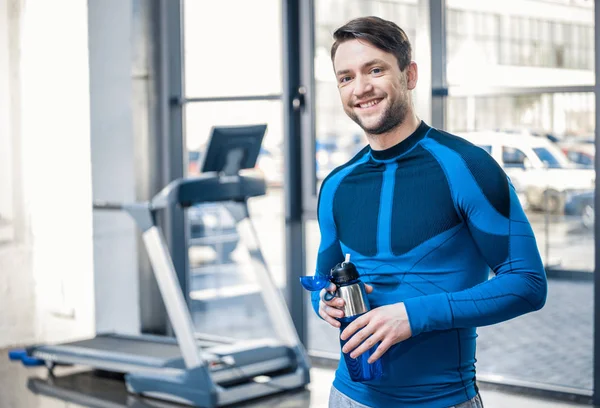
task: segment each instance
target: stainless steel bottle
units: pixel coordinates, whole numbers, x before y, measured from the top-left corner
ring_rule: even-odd
[[[345,261],[337,265],[332,269],[330,281],[336,285],[336,291],[332,294],[328,292],[324,295],[325,300],[330,300],[337,296],[344,300],[344,317],[337,319],[341,322],[340,333],[351,323],[360,316],[369,311],[370,307],[364,284],[359,278],[358,272],[354,264],[350,262],[350,255],[347,253]],[[373,380],[382,376],[382,370],[381,359],[369,365],[368,359],[375,351],[379,344],[377,344],[355,359],[351,358],[349,353],[344,353],[344,358],[351,380],[360,382]],[[340,339],[342,348],[351,338],[345,341]]]

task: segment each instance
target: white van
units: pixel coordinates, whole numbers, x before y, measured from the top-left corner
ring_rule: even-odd
[[[515,185],[526,198],[528,207],[539,210],[546,210],[552,213],[562,213],[569,195],[588,191],[594,188],[595,178],[595,170],[587,168],[581,168],[569,161],[565,154],[554,144],[546,138],[533,136],[525,134],[517,134],[488,131],[486,132],[458,133],[457,135],[484,149],[500,164]]]

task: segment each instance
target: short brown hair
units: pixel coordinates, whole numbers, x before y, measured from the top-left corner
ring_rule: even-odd
[[[331,58],[333,62],[338,46],[343,42],[354,39],[359,39],[367,41],[377,48],[390,53],[396,57],[400,70],[403,71],[411,63],[411,45],[406,33],[399,26],[392,22],[373,16],[353,19],[335,31],[333,35],[335,41],[331,49]]]

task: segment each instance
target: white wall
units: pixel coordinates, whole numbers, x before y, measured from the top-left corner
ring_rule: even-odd
[[[89,92],[87,37],[87,5],[84,0],[47,3],[43,0],[0,0],[0,82],[4,99],[0,103],[0,123],[1,155],[10,157],[8,166],[2,159],[3,169],[11,175],[10,183],[3,179],[1,183],[13,205],[12,212],[17,232],[13,241],[0,247],[0,347],[43,341],[49,342],[90,336],[94,331],[94,315],[91,198]],[[2,208],[9,208],[5,201]]]
[[[94,332],[94,309],[92,243],[89,90],[87,27],[87,3],[82,0],[48,2],[44,0],[28,0],[22,3],[20,64],[21,84],[21,133],[24,207],[30,230],[35,303],[35,337],[42,341],[53,341],[88,336]]]
[[[10,61],[8,20],[8,8],[7,0],[0,0],[0,91],[0,132],[0,219],[11,220],[13,217],[12,184],[12,166],[11,153],[12,149],[11,134],[10,84],[9,80],[10,72]],[[0,242],[4,240],[1,232],[0,234]],[[2,221],[0,221],[0,229],[3,228]]]
[[[16,135],[19,131],[19,109],[12,105],[19,101],[18,83],[19,46],[18,25],[15,17],[18,9],[18,0],[0,0],[0,158],[0,213],[12,220],[10,224],[0,223],[0,276],[0,347],[36,341],[34,327],[35,315],[34,280],[32,270],[32,249],[23,238],[23,230],[15,234],[15,225],[23,224],[22,220],[18,218],[15,204],[20,188],[18,173],[14,171],[18,160],[13,160],[17,150]]]
[[[133,140],[131,4],[120,0],[65,0],[50,2],[43,0],[0,0],[0,171],[0,187],[12,194],[2,194],[0,208],[15,213],[20,228],[13,243],[0,245],[0,332],[0,347],[37,342],[54,342],[91,336],[97,331],[116,331],[136,334],[139,330],[139,305],[136,244],[136,227],[125,214],[92,214],[92,198],[99,200],[131,201],[135,199],[134,145]]]

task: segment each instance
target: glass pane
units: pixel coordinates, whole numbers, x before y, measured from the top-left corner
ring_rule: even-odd
[[[184,37],[185,93],[186,97],[210,97],[269,94],[278,94],[282,92],[281,31],[281,0],[259,0],[253,1],[235,0],[212,2],[184,0]]]
[[[242,238],[243,234],[238,223],[242,215],[239,204],[231,203],[197,205],[188,210],[188,221],[190,225],[191,246],[189,252],[191,269],[190,284],[193,319],[199,331],[242,339],[275,335],[260,294],[260,287],[250,263],[249,254]],[[285,289],[284,197],[282,188],[283,172],[282,147],[282,105],[280,101],[259,101],[255,102],[228,102],[188,104],[185,111],[186,139],[188,150],[188,175],[192,176],[198,174],[212,126],[267,124],[268,128],[257,163],[257,170],[262,172],[268,183],[266,195],[249,199],[249,211],[268,267],[278,287]]]
[[[548,94],[520,96],[474,97],[448,98],[447,113],[463,109],[469,118],[456,121],[449,113],[446,129],[488,150],[508,174],[518,193],[534,232],[540,253],[545,264],[549,280],[549,293],[546,305],[541,311],[496,325],[478,329],[478,378],[517,380],[585,390],[593,390],[593,282],[591,274],[594,270],[594,186],[596,175],[593,166],[595,152],[594,141],[594,95],[590,93]],[[560,277],[556,270],[578,271],[573,278]],[[507,353],[514,358],[506,358]]]
[[[308,324],[308,348],[311,353],[318,353],[335,359],[339,358],[340,349],[339,336],[339,330],[334,328],[317,316],[312,305],[308,291],[305,298],[305,304],[307,308]],[[314,275],[316,266],[316,258],[318,251],[320,240],[320,234],[317,220],[310,220],[305,223],[306,241],[306,261],[307,275]]]
[[[447,3],[448,11],[447,66],[448,85],[511,87],[521,87],[535,86],[544,87],[574,85],[593,85],[595,81],[593,61],[594,43],[588,39],[593,37],[593,2],[568,6],[558,2],[523,2],[518,6],[500,2],[471,2],[467,3],[450,0]]]
[[[358,0],[322,0],[315,2],[315,30],[316,34],[315,55],[316,107],[316,172],[318,185],[333,169],[349,160],[367,143],[361,128],[348,118],[341,105],[330,56],[330,51],[333,40],[332,33],[339,27],[351,19],[367,15],[375,15],[385,19],[393,21],[405,31],[410,40],[414,43],[417,17],[417,10],[416,5],[407,1],[397,0],[366,1]]]

